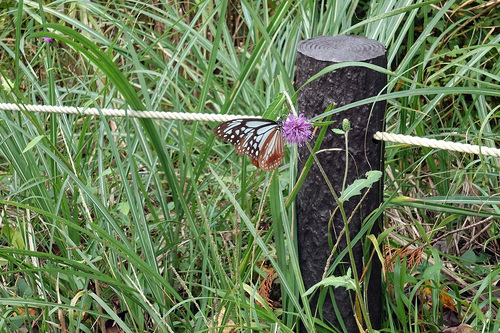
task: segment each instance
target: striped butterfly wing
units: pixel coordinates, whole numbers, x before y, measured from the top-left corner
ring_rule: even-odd
[[[261,169],[267,171],[271,170],[280,165],[283,159],[284,155],[283,139],[281,133],[282,123],[280,119],[278,122],[266,119],[245,119],[243,118],[222,123],[213,130],[214,135],[221,140],[229,142],[235,145],[235,150],[237,154],[250,156],[252,159],[252,164]]]
[[[260,153],[258,158],[252,158],[252,164],[257,167],[263,170],[268,171],[272,170],[279,166],[282,162],[284,157],[284,149],[283,138],[280,131],[276,130],[268,136],[266,140],[263,144],[263,147]]]

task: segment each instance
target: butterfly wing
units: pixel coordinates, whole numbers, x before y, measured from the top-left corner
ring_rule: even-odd
[[[250,119],[238,119],[229,121],[223,123],[214,128],[213,133],[217,138],[224,141],[229,142],[234,145],[238,144],[243,136],[247,134],[252,129],[245,125]]]
[[[213,130],[214,135],[221,140],[229,142],[235,145],[235,150],[237,154],[250,156],[252,159],[252,164],[266,171],[272,170],[278,166],[283,159],[284,154],[283,141],[281,133],[281,123],[266,119],[238,119],[222,123]]]
[[[283,138],[280,131],[276,130],[268,136],[267,140],[263,144],[263,146],[257,159],[252,158],[252,164],[261,169],[265,171],[269,171],[274,169],[280,165],[283,160],[284,156],[284,149]]]

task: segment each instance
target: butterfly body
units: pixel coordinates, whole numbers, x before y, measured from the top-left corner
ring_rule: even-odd
[[[283,124],[281,118],[276,121],[266,119],[242,118],[222,123],[213,130],[214,135],[219,139],[229,142],[235,146],[235,150],[237,154],[250,156],[253,165],[265,171],[269,171],[279,166],[283,160],[284,156],[284,149],[282,131]]]

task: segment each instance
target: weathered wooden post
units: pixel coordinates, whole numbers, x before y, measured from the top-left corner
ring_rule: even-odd
[[[334,215],[330,230],[328,226],[337,205],[316,163],[312,167],[296,198],[297,206],[297,224],[299,261],[306,290],[321,280],[331,249],[328,242],[329,232],[334,244],[345,224],[338,210]],[[352,66],[330,72],[305,86],[298,94],[298,111],[309,118],[322,114],[331,103],[335,103],[337,108],[381,93],[385,88],[387,80],[386,75],[364,67]],[[301,87],[310,78],[328,66],[342,62],[359,61],[374,64],[386,69],[387,63],[385,46],[378,42],[358,36],[341,35],[316,37],[300,42],[298,46],[297,67],[297,87]],[[353,108],[333,115],[335,122],[330,128],[342,128],[342,119],[349,119],[352,128],[348,135],[349,160],[346,184],[352,184],[354,180],[364,177],[366,172],[372,170],[383,170],[383,144],[373,139],[374,132],[383,130],[385,106],[385,100]],[[343,186],[346,162],[345,141],[344,135],[334,134],[329,128],[320,149],[328,149],[316,155],[338,196]],[[368,292],[368,308],[373,329],[381,326],[381,267],[376,255],[372,259],[369,280],[363,280],[363,286]],[[351,241],[360,230],[364,219],[380,205],[382,198],[382,179],[373,185],[357,210],[349,226]],[[335,303],[347,332],[359,332],[354,315],[355,299],[353,293],[343,288],[333,288]],[[336,315],[331,299],[327,296],[322,308],[318,310],[325,322],[329,322],[338,329],[342,328]],[[360,278],[363,273],[364,264],[361,241],[353,247],[355,265]],[[351,199],[343,205],[348,218],[354,210],[363,196],[358,195]],[[299,152],[299,175],[310,153],[308,147],[300,147]],[[350,266],[348,254],[342,260],[344,270],[336,269],[334,274],[341,277]],[[314,314],[318,301],[318,292],[309,303]],[[337,255],[346,247],[346,239],[342,237]],[[371,233],[378,233],[379,227],[377,222],[373,227]]]

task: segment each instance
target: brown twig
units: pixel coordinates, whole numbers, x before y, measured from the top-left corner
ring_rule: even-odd
[[[432,245],[439,241],[440,240],[452,234],[467,230],[472,228],[489,221],[494,217],[492,216],[489,217],[483,220],[472,224],[468,226],[453,230],[444,234],[432,241],[431,242],[430,244]],[[425,244],[420,247],[423,247],[427,244]]]

